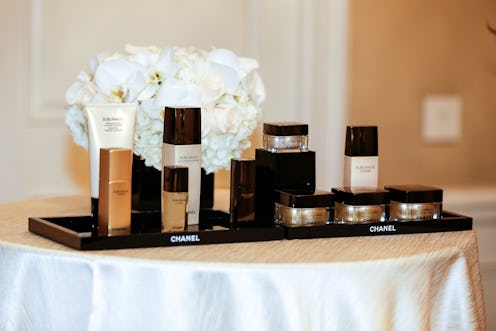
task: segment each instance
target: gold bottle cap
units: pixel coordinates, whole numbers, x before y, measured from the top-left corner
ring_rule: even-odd
[[[116,148],[101,148],[100,151],[100,179],[106,181],[106,180],[111,181],[129,178],[132,171],[132,152],[130,149]]]

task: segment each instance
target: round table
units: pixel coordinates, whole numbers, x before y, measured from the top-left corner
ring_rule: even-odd
[[[28,217],[83,215],[89,212],[89,198],[77,196],[24,201],[0,205],[0,330],[427,330],[485,330],[485,317],[475,231],[389,236],[295,240],[192,246],[90,251],[78,251],[28,232]]]

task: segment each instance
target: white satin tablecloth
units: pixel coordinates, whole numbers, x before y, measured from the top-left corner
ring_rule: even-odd
[[[485,330],[485,319],[476,238],[474,231],[445,233],[372,237],[275,241],[267,242],[80,252],[28,232],[28,216],[56,216],[85,214],[89,208],[86,197],[64,197],[0,205],[0,330],[307,330]]]

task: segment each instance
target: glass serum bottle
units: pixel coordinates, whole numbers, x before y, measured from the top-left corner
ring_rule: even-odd
[[[199,225],[199,220],[201,181],[201,108],[179,108],[165,107],[163,140],[162,161],[162,166],[184,166],[188,168],[188,225]]]
[[[163,188],[161,197],[162,199],[162,232],[177,232],[185,230],[187,222],[188,185],[188,168],[180,166],[165,166],[163,169]]]

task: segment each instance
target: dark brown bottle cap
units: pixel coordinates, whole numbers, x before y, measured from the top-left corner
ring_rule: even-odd
[[[163,190],[169,192],[188,192],[188,168],[181,166],[165,166],[163,169]]]
[[[248,158],[232,158],[231,161],[231,188],[235,188],[241,186],[250,187],[254,189],[255,183],[255,160]]]
[[[295,136],[308,135],[308,126],[309,125],[295,122],[276,122],[272,123],[263,123],[263,133],[267,135],[278,136]]]
[[[348,126],[346,132],[346,136],[345,155],[350,156],[378,156],[378,130],[377,126]]]
[[[165,107],[164,121],[163,142],[166,143],[176,145],[182,145],[201,144],[201,108],[177,108]]]

